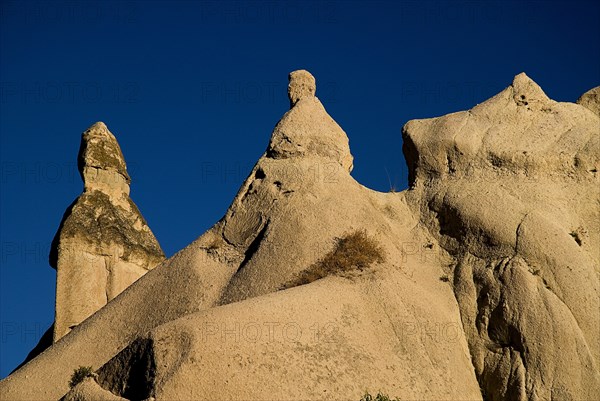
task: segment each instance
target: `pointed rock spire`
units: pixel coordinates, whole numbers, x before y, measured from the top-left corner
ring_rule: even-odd
[[[128,195],[131,180],[128,174],[125,161],[121,150],[116,139],[103,122],[97,122],[84,132],[82,138],[78,159],[78,165],[80,173],[84,182],[85,190],[99,190],[109,195],[118,197],[122,194]]]
[[[520,106],[528,106],[537,105],[541,103],[546,103],[551,101],[539,85],[530,78],[523,72],[515,76],[512,84],[514,101]]]
[[[67,210],[53,241],[50,253],[50,265],[57,269],[56,314],[54,342],[65,335],[75,326],[99,309],[165,258],[163,251],[134,202],[129,198],[130,180],[123,155],[115,137],[102,122],[98,122],[83,133],[78,160],[79,169],[84,183],[84,191]]]
[[[353,166],[353,158],[350,152],[348,137],[342,129],[328,114],[321,103],[315,95],[316,91],[316,84],[315,79],[308,71],[298,70],[289,74],[289,81],[288,92],[291,108],[282,118],[274,129],[266,156],[277,159],[296,157],[319,157],[330,161],[339,163],[343,168],[350,172]]]

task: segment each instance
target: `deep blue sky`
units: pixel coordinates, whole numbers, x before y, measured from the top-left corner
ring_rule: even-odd
[[[406,188],[407,174],[401,150],[401,127],[410,119],[432,117],[470,108],[510,85],[513,76],[525,70],[554,100],[575,101],[583,92],[600,84],[600,3],[577,1],[525,1],[259,2],[184,1],[180,2],[30,2],[2,1],[0,19],[0,167],[0,266],[0,377],[6,376],[25,356],[54,318],[55,271],[46,262],[50,243],[66,208],[83,190],[75,164],[81,132],[96,121],[104,121],[120,142],[133,180],[131,194],[168,256],[190,243],[223,215],[242,181],[266,146],[273,127],[287,109],[287,73],[298,68],[306,68],[317,77],[317,94],[333,118],[347,131],[355,161],[354,178],[370,188],[385,191]]]

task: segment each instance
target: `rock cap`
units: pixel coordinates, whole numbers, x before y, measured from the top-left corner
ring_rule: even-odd
[[[546,103],[550,100],[541,87],[523,72],[514,77],[512,84],[514,101],[519,105],[527,106],[533,104]]]
[[[297,70],[290,73],[289,75],[288,96],[290,100],[290,107],[292,107],[299,101],[305,98],[314,98],[316,93],[316,81],[313,75],[305,70]]]
[[[129,185],[131,181],[121,149],[115,137],[103,122],[96,122],[85,131],[82,135],[80,148],[78,158],[78,168],[84,183],[85,190],[99,190],[108,194],[119,196],[123,193],[129,194]]]

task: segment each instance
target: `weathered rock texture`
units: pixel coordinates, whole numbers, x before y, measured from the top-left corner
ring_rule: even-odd
[[[129,196],[130,180],[121,150],[114,136],[102,122],[98,122],[83,133],[78,160],[79,170],[84,182],[84,192],[67,210],[54,239],[50,256],[50,265],[57,269],[56,312],[53,341],[57,341],[74,327],[102,307],[149,270],[165,259],[164,254],[141,214]]]
[[[600,361],[599,276],[600,272],[599,201],[600,118],[588,109],[569,103],[558,103],[548,98],[539,86],[524,74],[519,74],[505,91],[470,110],[432,119],[411,121],[404,128],[404,150],[409,165],[412,188],[407,194],[421,222],[452,257],[450,275],[476,373],[484,394],[491,400],[591,400],[600,397]]]
[[[600,115],[600,86],[599,86],[592,89],[585,93],[577,100],[577,104],[579,104],[593,111],[596,115]]]
[[[92,400],[104,390],[124,399],[189,400],[358,400],[366,390],[380,390],[403,399],[436,400],[531,400],[597,399],[600,392],[598,361],[598,240],[598,148],[600,117],[581,105],[553,102],[523,73],[502,93],[469,111],[434,119],[411,121],[404,127],[405,153],[410,171],[411,189],[398,193],[379,193],[363,187],[350,176],[352,157],[344,131],[332,120],[316,97],[315,79],[304,70],[290,74],[290,109],[275,127],[265,154],[260,158],[223,218],[194,242],[143,277],[57,343],[0,383],[2,400],[58,399],[67,393],[69,377],[77,366],[93,366],[99,376],[72,390],[65,399]],[[329,276],[304,285],[283,290],[322,260],[335,254],[336,239],[360,230],[377,243],[384,256],[351,274]]]
[[[94,378],[88,377],[74,387],[72,389],[65,397],[61,398],[61,401],[128,401],[128,400],[118,396],[103,388],[98,384]]]

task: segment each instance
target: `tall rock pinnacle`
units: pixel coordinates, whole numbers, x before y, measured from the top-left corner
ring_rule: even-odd
[[[116,139],[103,122],[97,122],[84,132],[80,148],[78,159],[78,167],[84,183],[86,191],[96,189],[118,198],[122,193],[129,196],[129,185],[131,180],[127,172],[125,161]]]
[[[55,342],[104,305],[165,258],[161,248],[133,201],[129,198],[130,180],[121,150],[114,136],[102,122],[98,122],[83,133],[78,160],[78,167],[84,182],[84,191],[66,212],[53,241],[50,253],[50,265],[57,269],[56,314],[54,337]]]
[[[278,159],[297,157],[320,157],[325,163],[334,162],[338,163],[349,172],[353,169],[353,157],[350,152],[348,139],[344,131],[329,115],[319,100],[315,95],[316,91],[316,85],[315,78],[306,70],[297,70],[289,74],[288,96],[290,101],[290,109],[277,124],[273,132],[266,155],[271,158]]]

